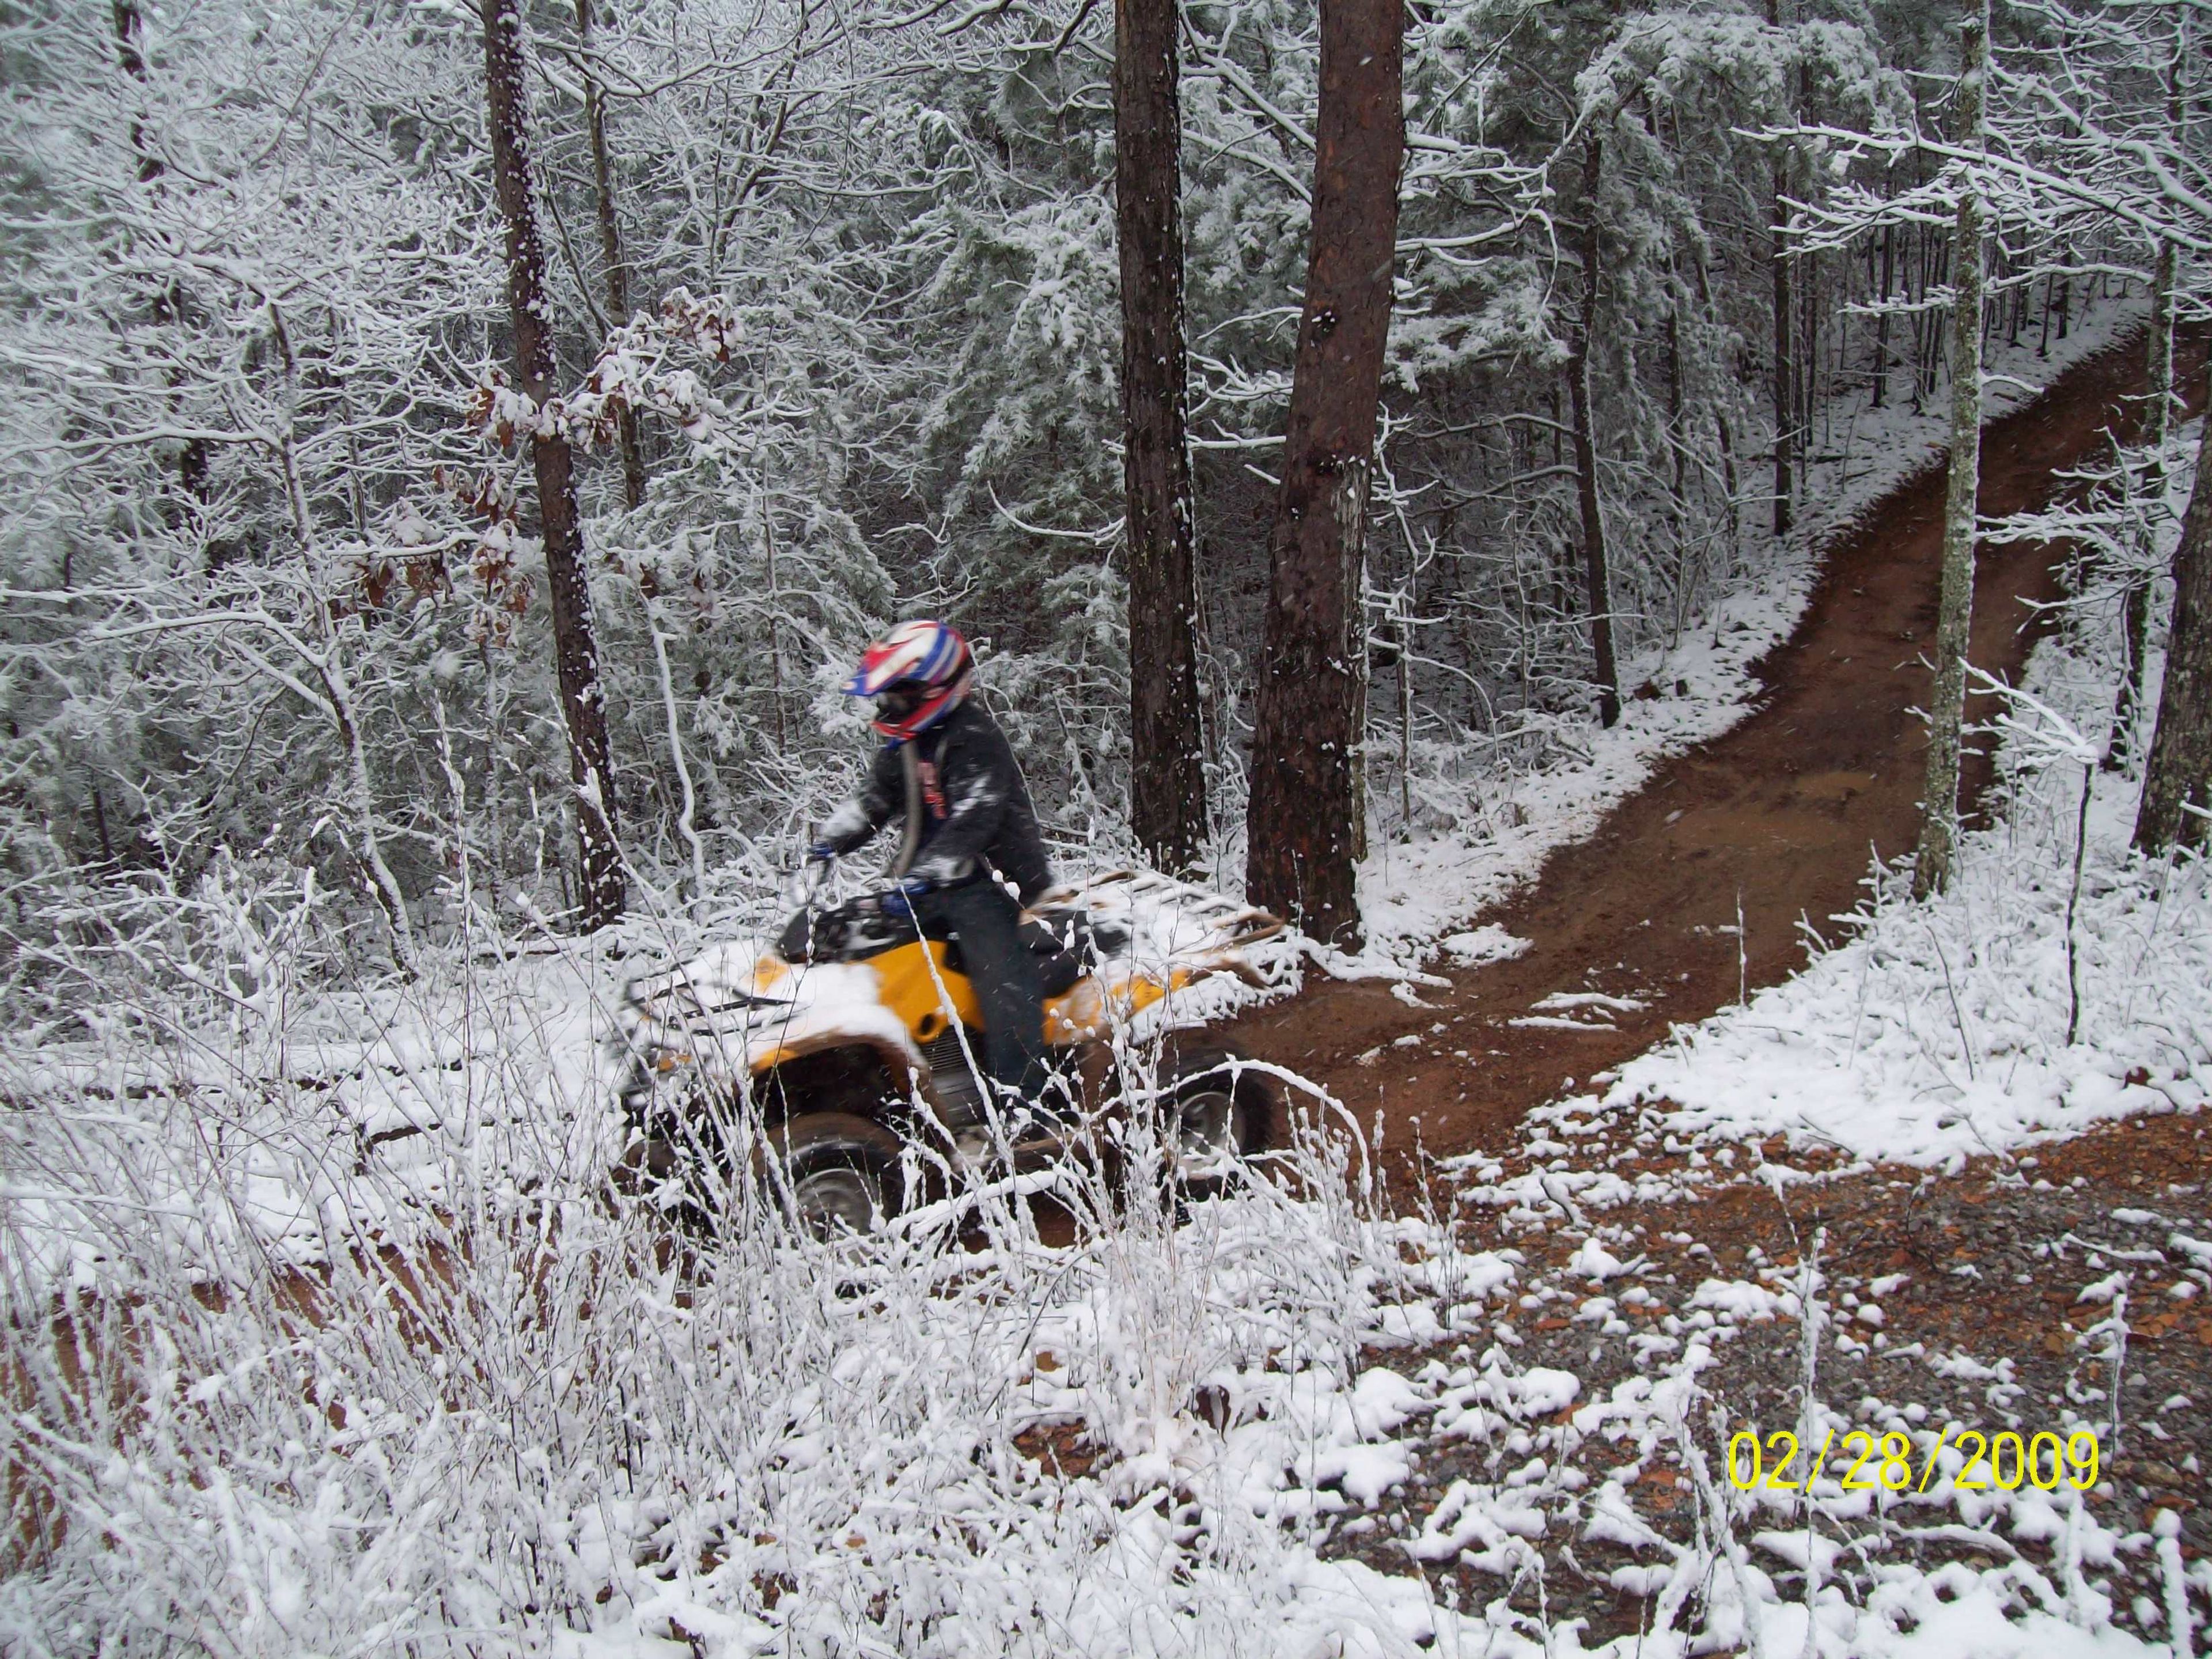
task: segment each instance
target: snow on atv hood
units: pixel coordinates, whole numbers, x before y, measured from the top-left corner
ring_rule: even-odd
[[[621,1018],[629,1048],[652,1062],[651,1050],[669,1051],[672,1061],[702,1060],[738,1072],[755,1069],[779,1048],[797,1048],[829,1034],[872,1042],[918,1059],[906,1025],[882,1000],[880,977],[868,962],[792,964],[757,937],[717,944],[675,969],[633,982]],[[1177,985],[1172,999],[1137,1017],[1136,1026],[1203,1022],[1254,996],[1249,981],[1279,978],[1280,969],[1272,961],[1255,969],[1248,947],[1281,931],[1279,920],[1222,895],[1149,872],[1118,872],[1091,878],[1072,890],[1063,907],[1088,915],[1100,951],[1101,983],[1089,994],[1096,1006],[1068,1010],[1079,1022],[1109,1024],[1127,1018],[1128,987],[1140,976]],[[1176,971],[1203,978],[1184,984]]]
[[[743,939],[713,946],[672,971],[636,981],[629,987],[622,1019],[631,1046],[637,1050],[673,1047],[738,1071],[749,1071],[769,1054],[831,1033],[884,1044],[910,1055],[915,1054],[903,1023],[881,1000],[879,975],[864,963],[789,964],[760,939]]]

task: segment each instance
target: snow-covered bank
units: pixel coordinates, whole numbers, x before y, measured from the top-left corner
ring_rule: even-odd
[[[1933,1476],[1909,1492],[1845,1491],[1840,1459],[1810,1501],[1725,1487],[1723,1419],[1750,1407],[1734,1358],[1814,1311],[1827,1368],[1871,1366],[1861,1297],[1772,1259],[1724,1267],[1691,1236],[1611,1214],[1471,1249],[1459,1216],[1390,1219],[1364,1200],[1347,1137],[1308,1139],[1282,1187],[1261,1185],[1175,1218],[1070,1180],[1085,1224],[1073,1246],[1042,1243],[1020,1210],[986,1202],[969,1250],[935,1238],[816,1244],[753,1212],[695,1258],[642,1207],[609,1201],[588,1158],[518,1179],[480,1171],[456,1136],[427,1134],[447,1174],[436,1204],[410,1206],[370,1170],[328,1170],[336,1199],[381,1192],[392,1220],[309,1278],[236,1275],[213,1293],[151,1208],[102,1203],[154,1167],[152,1133],[48,1158],[105,1239],[84,1296],[21,1301],[0,1353],[17,1407],[0,1425],[19,1520],[0,1600],[0,1639],[27,1653],[123,1649],[754,1659],[754,1656],[1332,1656],[1666,1658],[1730,1649],[1891,1659],[2006,1659],[2027,1650],[2141,1659],[2162,1650],[2114,1621],[2121,1570],[2161,1563],[2156,1535],[2073,1491],[1979,1493],[1900,1370],[1820,1385],[1813,1424],[1904,1434]],[[1637,1630],[1597,1640],[1585,1623],[1594,1569],[1601,1598],[1644,1597]],[[1947,1353],[1954,1392],[2010,1403],[2009,1372]],[[162,1121],[161,1103],[86,1102],[75,1127],[118,1116]],[[1956,1533],[1979,1560],[1929,1564],[1913,1540]],[[240,1196],[211,1166],[189,1199],[211,1214]],[[6,1259],[53,1217],[6,1209]],[[2203,1599],[2176,1556],[2170,1596]]]
[[[822,1244],[787,1234],[744,1193],[721,1243],[694,1247],[612,1191],[583,1058],[598,969],[544,959],[477,969],[467,997],[441,1002],[424,989],[334,1004],[288,997],[270,957],[257,1016],[205,1014],[166,1054],[116,1046],[105,1072],[39,1071],[40,1110],[7,1115],[0,1249],[14,1314],[0,1355],[16,1409],[0,1426],[21,1534],[0,1595],[0,1638],[30,1652],[76,1650],[79,1631],[125,1647],[188,1642],[230,1652],[563,1653],[575,1659],[895,1653],[927,1659],[1012,1655],[1686,1656],[1762,1638],[1770,1654],[1802,1651],[1806,1591],[1790,1578],[1805,1517],[1742,1494],[1689,1497],[1686,1471],[1723,1455],[1708,1419],[1744,1404],[1727,1365],[1736,1346],[1796,1316],[1786,1263],[1723,1271],[1686,1230],[1658,1237],[1607,1206],[1636,1189],[1601,1162],[1552,1142],[1543,1172],[1435,1194],[1434,1213],[1395,1218],[1380,1208],[1342,1115],[1319,1099],[1283,1180],[1166,1215],[1069,1170],[1060,1191],[1083,1218],[1073,1244],[1045,1243],[1024,1208],[985,1198],[967,1250],[934,1236]],[[1816,1653],[2004,1659],[2028,1643],[2113,1659],[2158,1650],[2112,1621],[2111,1575],[2154,1541],[2069,1492],[1977,1497],[1950,1452],[1924,1490],[1896,1498],[1820,1492]],[[1895,1540],[1952,1527],[2069,1540],[2069,1578],[2019,1560],[1931,1568]],[[1608,1595],[1648,1597],[1638,1632],[1598,1641],[1567,1607],[1592,1561]],[[1934,1443],[1902,1381],[1850,1415]],[[222,1073],[221,1050],[307,1073]],[[57,1301],[45,1272],[66,1262],[79,1293]],[[1479,1213],[1518,1230],[1479,1243]]]

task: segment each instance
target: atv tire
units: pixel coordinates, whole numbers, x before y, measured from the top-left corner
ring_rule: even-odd
[[[864,1237],[903,1209],[906,1195],[901,1164],[904,1146],[898,1136],[878,1122],[854,1114],[820,1111],[788,1119],[769,1130],[769,1141],[781,1165],[775,1190],[796,1224],[817,1239],[830,1240],[845,1232]]]
[[[1248,1161],[1279,1146],[1283,1131],[1281,1105],[1270,1079],[1249,1066],[1249,1056],[1232,1046],[1215,1045],[1176,1049],[1162,1058],[1158,1130],[1172,1159],[1172,1182],[1179,1192],[1190,1196],[1208,1196],[1224,1190],[1235,1181]]]

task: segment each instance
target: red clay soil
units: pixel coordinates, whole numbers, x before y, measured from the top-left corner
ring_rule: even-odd
[[[1452,988],[1419,990],[1434,1011],[1407,1006],[1386,982],[1316,981],[1300,997],[1249,1013],[1230,1031],[1255,1055],[1299,1071],[1332,1091],[1367,1122],[1380,1109],[1389,1145],[1409,1148],[1413,1125],[1433,1155],[1504,1147],[1522,1114],[1733,1001],[1741,982],[1753,989],[1784,980],[1807,960],[1801,917],[1833,937],[1830,918],[1855,906],[1873,853],[1887,859],[1909,851],[1916,837],[1926,738],[1915,709],[1928,701],[1946,470],[1939,465],[1882,500],[1827,553],[1823,575],[1795,636],[1759,664],[1760,706],[1729,732],[1664,765],[1644,789],[1614,810],[1590,840],[1556,852],[1522,896],[1487,917],[1533,945],[1519,959],[1451,974]],[[2140,344],[2130,342],[2075,367],[2035,402],[1984,429],[1980,512],[1996,516],[2047,504],[2058,487],[2053,474],[2091,459],[2141,393]],[[1974,604],[1972,661],[2001,678],[2016,675],[2033,642],[2037,603],[2057,596],[2050,549],[2014,544],[1983,550]],[[1642,1012],[1615,1012],[1613,1030],[1510,1025],[1549,993],[1595,991],[1643,1002]],[[1989,776],[1985,762],[1966,780],[1971,799]],[[1419,1046],[1390,1046],[1418,1032]]]

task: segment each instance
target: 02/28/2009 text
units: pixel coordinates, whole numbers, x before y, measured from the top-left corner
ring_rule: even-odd
[[[1972,1429],[1922,1437],[1922,1446],[1901,1430],[1876,1436],[1872,1431],[1856,1427],[1839,1433],[1831,1430],[1809,1463],[1796,1434],[1781,1430],[1762,1436],[1754,1431],[1739,1431],[1729,1443],[1728,1471],[1730,1485],[1741,1490],[1796,1491],[1826,1474],[1840,1462],[1844,1471],[1836,1483],[1843,1491],[1927,1491],[1947,1445],[1960,1461],[1945,1473],[1958,1490],[2021,1489],[2024,1485],[2051,1492],[2063,1484],[2085,1492],[2098,1484],[2100,1455],[2095,1432],[2079,1427],[2064,1437],[2046,1430],[2027,1437],[2008,1430],[1990,1437]]]

